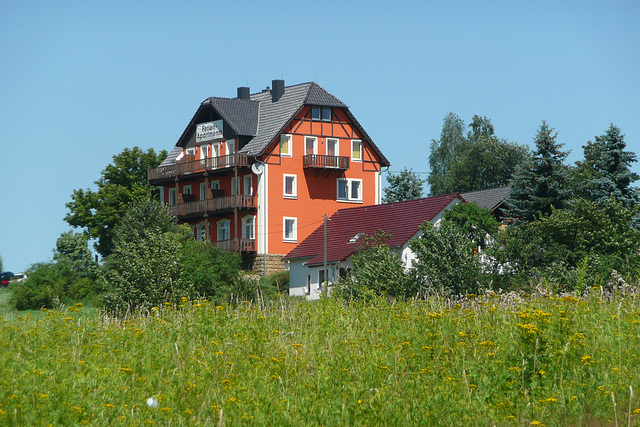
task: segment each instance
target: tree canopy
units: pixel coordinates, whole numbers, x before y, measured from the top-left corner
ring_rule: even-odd
[[[536,148],[531,159],[521,164],[517,171],[511,184],[511,190],[507,200],[507,216],[517,222],[527,222],[551,213],[553,207],[560,209],[564,208],[572,196],[572,191],[569,185],[569,168],[563,162],[568,153],[561,150],[562,144],[557,141],[557,134],[543,121],[537,133],[535,140]]]
[[[80,228],[92,239],[96,239],[95,248],[104,258],[113,250],[113,231],[120,222],[123,214],[129,206],[146,197],[149,191],[147,184],[147,169],[157,167],[166,156],[167,152],[163,150],[157,154],[151,149],[144,151],[137,146],[131,149],[126,148],[122,153],[113,156],[113,162],[102,171],[100,179],[96,181],[97,191],[86,189],[74,189],[71,199],[66,205],[68,212],[64,219],[73,227]],[[159,191],[152,188],[151,193],[153,198],[158,199]]]
[[[423,184],[425,180],[421,179],[417,174],[405,167],[401,172],[397,174],[389,173],[386,178],[388,185],[384,190],[383,203],[390,203],[418,199],[423,197]]]
[[[640,193],[637,188],[630,187],[632,183],[639,179],[638,174],[631,172],[631,164],[637,161],[636,154],[625,150],[626,146],[623,135],[617,126],[612,124],[602,136],[596,136],[594,141],[589,141],[584,147],[584,160],[576,162],[577,187],[582,195],[598,205],[603,205],[611,196],[628,208],[632,208],[640,203]]]
[[[436,195],[457,192],[466,192],[507,185],[513,176],[518,165],[528,158],[528,151],[527,147],[498,138],[494,132],[494,128],[489,118],[475,115],[472,120],[468,134],[464,136],[464,123],[457,115],[450,113],[445,119],[440,139],[432,141],[429,159],[430,173],[427,180],[430,186],[430,195]]]

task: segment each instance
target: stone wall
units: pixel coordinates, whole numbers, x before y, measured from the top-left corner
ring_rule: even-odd
[[[281,260],[284,254],[266,254],[266,275],[268,275],[285,270],[285,262]],[[265,255],[261,254],[257,254],[255,258],[252,263],[252,267],[251,271],[257,273],[261,275],[265,275]]]

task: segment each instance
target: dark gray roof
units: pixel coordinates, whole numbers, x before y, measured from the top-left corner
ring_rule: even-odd
[[[230,125],[237,135],[254,136],[257,134],[258,126],[259,102],[252,100],[235,99],[215,97],[210,97],[202,103],[204,104],[209,103],[220,115],[225,122]]]
[[[210,106],[218,113],[227,125],[238,135],[253,137],[239,152],[251,155],[261,155],[299,111],[306,105],[311,105],[325,107],[342,108],[351,119],[362,134],[364,138],[381,158],[383,167],[390,164],[343,102],[315,82],[309,82],[290,86],[284,88],[284,93],[278,101],[274,102],[272,98],[272,92],[268,90],[250,95],[250,99],[210,97],[203,101],[178,141],[177,146],[182,146],[187,143],[185,139],[195,125],[196,118],[202,109]],[[170,162],[174,163],[178,153],[174,154],[175,148],[163,163]]]
[[[262,154],[267,147],[304,105],[311,105],[346,108],[347,106],[316,83],[310,82],[286,87],[283,95],[277,102],[273,102],[270,90],[251,95],[251,100],[260,102],[260,108],[258,124],[258,134],[240,151],[252,155]]]
[[[176,160],[179,155],[183,151],[182,147],[178,146],[177,146],[173,148],[173,149],[167,156],[159,166],[160,167],[168,166],[176,163]]]
[[[505,186],[503,187],[499,187],[471,192],[461,193],[462,197],[469,203],[476,202],[478,206],[485,207],[492,211],[500,205],[505,200],[508,195],[510,190],[510,186]]]

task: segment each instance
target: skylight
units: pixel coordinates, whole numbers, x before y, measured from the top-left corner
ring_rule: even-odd
[[[361,237],[366,233],[361,232],[359,233],[358,233],[351,238],[350,239],[348,243],[354,243]]]

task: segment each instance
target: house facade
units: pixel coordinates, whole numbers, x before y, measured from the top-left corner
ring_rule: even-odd
[[[161,200],[177,218],[179,222],[190,224],[197,239],[210,241],[223,249],[241,252],[246,266],[264,275],[283,269],[282,257],[308,236],[322,222],[324,214],[331,215],[343,206],[380,204],[381,200],[381,169],[390,164],[343,102],[314,82],[285,86],[284,80],[273,80],[271,87],[251,95],[249,87],[239,87],[235,98],[211,97],[202,102],[167,158],[156,168],[149,170],[149,183],[160,188]]]
[[[320,226],[295,248],[284,257],[290,272],[290,295],[304,296],[311,300],[318,299],[323,291],[322,283],[326,282],[329,288],[338,283],[340,278],[345,276],[353,267],[352,255],[360,248],[365,237],[373,235],[380,231],[390,233],[390,237],[385,243],[399,256],[408,269],[416,258],[409,246],[411,240],[421,235],[420,226],[427,221],[437,223],[446,210],[465,200],[459,193],[445,195],[395,203],[345,208],[339,210]]]

